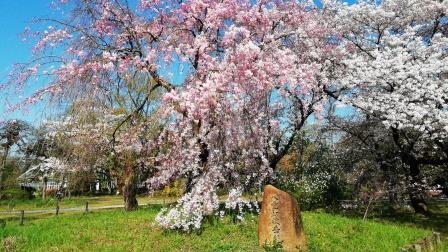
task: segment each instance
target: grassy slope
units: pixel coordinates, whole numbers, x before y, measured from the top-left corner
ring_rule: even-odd
[[[222,222],[207,223],[201,233],[186,234],[172,231],[165,232],[153,225],[157,209],[153,207],[145,207],[135,212],[127,213],[121,210],[114,210],[83,214],[74,214],[45,218],[26,222],[23,227],[18,226],[16,222],[8,222],[6,229],[0,231],[0,237],[16,237],[15,243],[19,250],[28,251],[139,251],[259,251],[257,244],[257,222],[255,217],[248,217],[245,224],[231,224],[229,220],[225,218]],[[402,246],[417,240],[430,233],[426,230],[395,224],[387,224],[343,217],[324,213],[303,212],[305,231],[309,240],[310,251],[396,251]]]
[[[448,252],[448,204],[444,203],[437,203],[433,202],[429,204],[430,215],[426,216],[419,214],[415,214],[412,210],[408,211],[392,211],[385,210],[382,214],[378,214],[373,218],[379,221],[386,223],[395,223],[400,225],[404,224],[408,226],[426,229],[429,230],[433,230],[441,233],[442,239],[442,243],[437,249],[437,251],[444,252]]]

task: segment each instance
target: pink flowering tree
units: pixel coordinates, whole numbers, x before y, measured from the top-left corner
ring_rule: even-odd
[[[328,43],[329,31],[319,23],[317,12],[293,2],[276,3],[268,1],[255,4],[233,2],[195,1],[181,6],[176,18],[182,17],[181,26],[172,33],[185,39],[170,42],[176,55],[186,62],[190,62],[193,74],[188,77],[182,87],[174,89],[163,97],[164,110],[169,121],[160,138],[160,146],[166,144],[170,146],[157,157],[159,163],[158,172],[150,181],[153,188],[158,188],[180,177],[188,178],[186,194],[180,199],[177,206],[159,215],[158,220],[164,227],[188,229],[200,227],[203,216],[214,213],[218,208],[217,188],[226,188],[230,192],[226,207],[240,209],[243,203],[242,192],[252,187],[260,187],[271,179],[278,162],[290,149],[296,134],[303,126],[310,115],[323,107],[323,89],[327,83],[325,74],[326,68],[331,66],[328,59],[333,57],[333,47]],[[168,36],[168,41],[175,38]]]
[[[163,227],[184,229],[199,228],[204,216],[216,213],[219,204],[217,190],[222,188],[230,192],[226,207],[241,210],[247,203],[241,193],[251,188],[258,188],[271,180],[277,164],[290,149],[297,133],[314,112],[317,116],[323,110],[329,71],[338,57],[331,37],[334,33],[324,23],[320,13],[310,2],[298,3],[294,1],[239,1],[235,0],[163,1],[141,0],[135,11],[126,1],[98,0],[93,1],[61,1],[59,8],[70,9],[65,20],[47,20],[53,23],[45,32],[26,32],[38,41],[33,51],[34,60],[29,63],[17,65],[6,87],[20,89],[27,83],[37,77],[47,79],[47,85],[19,104],[12,105],[10,109],[17,109],[44,99],[58,100],[67,98],[71,101],[91,99],[112,109],[119,107],[128,113],[108,136],[114,145],[117,141],[117,134],[134,134],[123,129],[132,126],[149,124],[151,120],[140,120],[155,111],[159,112],[160,128],[157,135],[141,142],[141,137],[128,136],[124,139],[138,141],[142,148],[154,158],[155,174],[149,181],[151,189],[157,190],[179,178],[187,178],[186,192],[174,208],[162,212],[157,219]],[[176,83],[169,79],[174,64],[183,67],[183,81]],[[129,91],[133,94],[124,105],[114,94]],[[137,92],[129,85],[138,82],[142,92]],[[164,94],[160,99],[155,96],[156,92]]]
[[[341,51],[344,56],[332,77],[335,84],[333,91],[328,91],[329,94],[359,109],[360,112],[378,119],[388,128],[399,151],[401,159],[408,171],[409,181],[409,193],[412,205],[417,212],[427,212],[423,198],[421,168],[425,165],[439,165],[448,163],[447,141],[448,133],[448,96],[448,67],[447,63],[448,53],[448,24],[447,20],[448,2],[427,0],[400,0],[396,1],[362,1],[358,4],[349,6],[337,1],[326,1],[326,12],[332,15],[326,16],[338,32]]]

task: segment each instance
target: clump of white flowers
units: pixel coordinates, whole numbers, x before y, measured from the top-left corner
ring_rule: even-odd
[[[202,180],[193,188],[191,192],[184,194],[178,201],[176,206],[168,210],[164,209],[156,216],[156,220],[163,228],[174,229],[181,229],[185,231],[192,229],[200,229],[204,216],[213,214],[219,207],[219,201],[218,196],[215,190],[198,190],[207,186],[207,181]]]
[[[253,202],[249,200],[244,199],[242,195],[242,188],[238,187],[230,190],[227,199],[224,204],[225,210],[218,211],[220,203],[217,193],[214,191],[200,191],[193,189],[193,191],[185,194],[181,199],[179,199],[176,206],[170,209],[165,208],[156,216],[156,220],[162,228],[187,231],[201,228],[202,222],[205,216],[209,216],[216,215],[222,218],[226,211],[234,211],[236,214],[236,218],[240,221],[244,221],[244,213],[249,212],[259,212],[259,207],[257,201]]]
[[[229,193],[227,201],[225,203],[225,208],[232,211],[236,211],[236,218],[240,221],[244,221],[244,217],[245,209],[247,209],[249,213],[250,212],[254,212],[258,213],[259,211],[258,201],[252,201],[244,199],[242,193],[243,193],[242,188],[238,187],[230,190]]]

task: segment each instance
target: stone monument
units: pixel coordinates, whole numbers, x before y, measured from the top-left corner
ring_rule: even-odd
[[[297,200],[289,194],[270,185],[264,187],[262,207],[259,218],[258,230],[259,244],[261,246],[273,246],[280,245],[286,251],[307,251],[307,246],[299,206]]]

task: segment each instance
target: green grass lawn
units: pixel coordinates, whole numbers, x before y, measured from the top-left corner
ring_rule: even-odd
[[[110,210],[98,212],[64,214],[58,217],[54,216],[26,221],[24,226],[19,226],[17,221],[9,221],[4,229],[0,229],[0,237],[7,246],[15,247],[17,251],[264,251],[257,246],[257,217],[248,215],[244,224],[234,224],[227,218],[221,221],[207,222],[201,232],[195,232],[188,234],[172,231],[161,231],[154,223],[154,218],[158,211],[156,206],[151,207],[145,206],[134,212],[125,212],[121,210]],[[402,246],[416,241],[429,234],[430,231],[402,224],[383,223],[339,216],[327,213],[303,212],[303,219],[309,244],[310,251],[397,251]]]
[[[123,205],[123,195],[106,195],[104,196],[84,196],[67,198],[63,198],[60,202],[60,208],[65,208],[84,207],[86,202],[89,202],[89,206],[94,207],[98,207],[116,205]],[[38,198],[30,200],[4,200],[0,201],[0,211],[7,211],[30,210],[35,210],[56,209],[56,198],[49,198],[45,200]],[[151,204],[161,204],[172,201],[175,199],[156,197],[140,196],[136,198],[138,199],[139,205]]]

